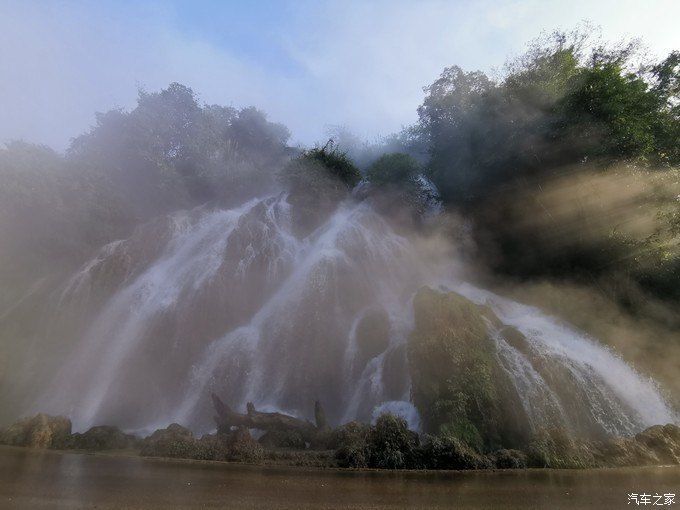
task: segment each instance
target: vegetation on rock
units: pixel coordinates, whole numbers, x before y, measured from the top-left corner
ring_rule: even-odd
[[[293,206],[293,220],[299,231],[300,235],[306,235],[319,225],[337,206],[340,200],[347,197],[350,190],[358,183],[361,178],[360,172],[348,157],[330,140],[325,146],[315,148],[305,151],[287,164],[279,174],[280,179],[289,192],[288,202]]]

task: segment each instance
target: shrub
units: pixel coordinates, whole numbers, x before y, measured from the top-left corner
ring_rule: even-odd
[[[457,437],[451,434],[444,434],[436,436],[427,436],[422,449],[422,457],[425,467],[432,469],[486,469],[494,467],[491,460],[487,457],[479,453],[473,448]]]
[[[352,421],[333,432],[336,450],[335,457],[340,467],[396,469],[413,468],[419,464],[418,435],[409,430],[407,423],[403,418],[388,414],[382,414],[377,420],[375,425],[371,426]]]
[[[292,188],[305,187],[318,181],[334,181],[351,190],[361,179],[361,175],[358,169],[345,153],[339,150],[330,140],[325,146],[311,149],[303,152],[300,156],[289,163],[283,170],[281,176],[284,182],[288,183]]]
[[[415,467],[418,443],[418,436],[408,429],[407,423],[403,418],[389,414],[384,414],[377,418],[375,426],[371,428],[368,438],[368,446],[370,454],[369,467],[389,469],[402,469]]]
[[[350,422],[338,428],[333,434],[335,436],[332,441],[336,449],[335,456],[337,462],[340,467],[357,468],[362,468],[369,467],[370,457],[368,438],[370,431],[370,426],[357,422]]]

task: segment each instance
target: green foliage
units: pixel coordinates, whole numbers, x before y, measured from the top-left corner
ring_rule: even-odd
[[[192,89],[174,82],[168,88],[156,93],[140,91],[137,107],[129,112],[114,110],[97,116],[97,125],[88,133],[76,139],[69,150],[70,158],[105,174],[115,188],[125,199],[126,205],[139,214],[155,214],[217,198],[225,198],[236,192],[246,193],[251,186],[273,176],[272,167],[282,163],[286,155],[286,143],[290,135],[286,128],[278,124],[269,123],[263,113],[253,108],[239,110],[215,105],[201,107]]]
[[[469,469],[483,469],[493,467],[489,459],[475,450],[454,434],[448,433],[434,436],[426,436],[422,449],[421,457],[426,468],[433,469],[454,469],[458,470]]]
[[[420,166],[416,160],[407,154],[401,153],[382,154],[368,169],[366,175],[368,181],[377,186],[385,186],[389,185],[402,186],[411,186],[421,171]]]
[[[439,79],[426,89],[427,95],[418,110],[420,136],[429,146],[430,160],[427,170],[446,202],[458,205],[473,205],[494,194],[498,188],[525,178],[546,174],[559,167],[588,160],[643,160],[653,163],[680,164],[677,140],[680,128],[678,104],[678,53],[673,53],[664,61],[654,66],[647,65],[648,73],[630,72],[635,48],[631,45],[611,50],[598,45],[588,53],[584,49],[588,40],[581,34],[555,33],[550,40],[535,43],[527,53],[509,65],[506,76],[495,82],[480,72],[465,72],[456,66],[445,69]]]
[[[419,443],[417,434],[409,430],[406,421],[402,418],[387,414],[382,414],[377,420],[374,426],[351,422],[341,427],[334,432],[336,450],[335,457],[340,467],[365,468],[401,469],[417,467],[419,460]]]
[[[418,442],[418,436],[408,429],[407,422],[402,418],[387,413],[379,416],[368,437],[368,444],[370,455],[369,465],[376,468],[391,469],[400,469],[413,467],[416,461]]]
[[[369,467],[371,453],[368,444],[368,438],[370,431],[370,427],[364,424],[357,422],[351,422],[344,425],[333,432],[334,438],[330,443],[336,447],[335,457],[340,467],[359,468]]]
[[[465,72],[456,66],[445,69],[441,76],[428,88],[419,112],[418,136],[429,146],[430,160],[425,170],[438,188],[445,205],[463,208],[474,217],[477,246],[495,270],[523,277],[547,276],[591,282],[596,279],[623,281],[622,287],[639,286],[661,299],[680,299],[678,233],[672,234],[673,217],[679,206],[674,194],[657,191],[636,197],[637,203],[614,203],[615,191],[604,189],[597,206],[581,208],[589,183],[554,201],[543,192],[564,174],[616,174],[617,163],[659,169],[654,172],[640,173],[633,184],[625,177],[618,186],[623,196],[632,187],[650,187],[660,173],[666,181],[676,180],[673,167],[680,164],[680,52],[673,52],[661,62],[639,62],[634,43],[613,48],[591,44],[584,32],[558,33],[534,43],[526,53],[508,65],[504,77],[493,81],[482,72]],[[627,232],[631,213],[637,225],[647,225],[635,232]],[[622,294],[615,296],[623,302],[629,299]]]
[[[624,159],[631,158],[653,158],[660,148],[656,135],[659,123],[662,119],[661,99],[640,76],[625,72],[619,62],[607,62],[578,69],[568,81],[564,97],[554,107],[558,119],[553,136],[557,138],[565,135],[575,142],[578,152],[571,157]]]

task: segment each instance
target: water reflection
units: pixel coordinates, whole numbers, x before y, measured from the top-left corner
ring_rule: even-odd
[[[627,504],[627,494],[631,492],[680,492],[680,467],[572,471],[542,470],[481,472],[376,472],[326,471],[163,460],[36,451],[0,446],[0,508],[138,508],[151,509],[184,508],[326,508],[333,509],[366,508],[535,508],[555,509],[570,508],[618,508]]]

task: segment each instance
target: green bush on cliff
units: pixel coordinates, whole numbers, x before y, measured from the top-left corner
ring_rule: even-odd
[[[317,147],[304,151],[300,156],[289,163],[283,170],[281,174],[282,180],[293,188],[304,187],[315,184],[319,181],[332,182],[350,189],[354,187],[362,178],[359,170],[345,153],[338,148],[331,139],[324,147]]]
[[[318,147],[305,151],[298,157],[289,162],[279,174],[279,179],[289,192],[288,201],[292,207],[292,222],[297,235],[303,237],[311,232],[325,221],[336,208],[340,201],[347,197],[350,190],[358,183],[361,178],[359,171],[345,153],[329,142],[325,147]]]

